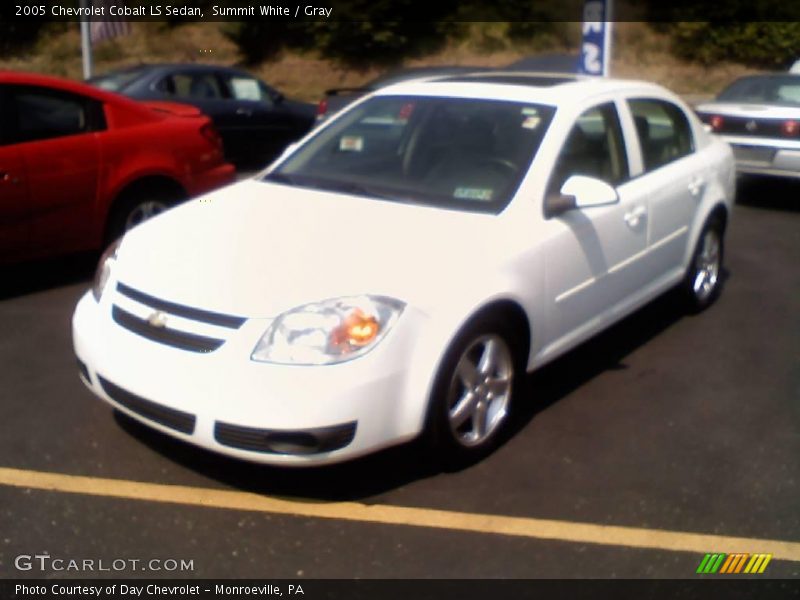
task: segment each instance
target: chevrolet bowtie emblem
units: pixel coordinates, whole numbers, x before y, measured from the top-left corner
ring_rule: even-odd
[[[167,315],[160,311],[156,311],[147,318],[147,322],[153,327],[160,328],[165,328],[167,321]]]

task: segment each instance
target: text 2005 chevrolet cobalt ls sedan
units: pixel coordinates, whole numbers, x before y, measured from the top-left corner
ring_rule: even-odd
[[[505,424],[521,378],[669,289],[679,285],[692,309],[706,308],[719,293],[724,236],[734,193],[735,168],[729,145],[708,133],[684,102],[658,86],[639,82],[482,73],[394,85],[368,96],[307,136],[260,176],[190,202],[131,230],[101,258],[93,289],[80,300],[73,319],[74,346],[86,385],[110,405],[154,428],[207,449],[248,460],[285,465],[311,465],[345,460],[425,434],[439,456],[456,463],[473,461],[491,450]]]

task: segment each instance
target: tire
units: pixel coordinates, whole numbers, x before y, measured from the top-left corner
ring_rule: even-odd
[[[498,318],[480,319],[466,327],[456,338],[445,355],[436,377],[430,398],[425,437],[428,450],[440,460],[441,466],[447,469],[457,469],[474,463],[490,454],[501,442],[511,416],[511,404],[525,370],[516,333]]]
[[[722,220],[717,216],[713,216],[705,223],[698,240],[681,287],[688,310],[693,313],[698,313],[710,306],[720,295],[722,283],[722,270],[724,251],[724,226]]]
[[[105,242],[106,246],[137,225],[169,209],[182,199],[180,195],[171,190],[148,187],[139,187],[124,193],[112,210],[106,231]]]

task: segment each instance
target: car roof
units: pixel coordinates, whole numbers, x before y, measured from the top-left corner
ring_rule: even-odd
[[[0,70],[0,83],[5,84],[40,86],[72,93],[89,97],[105,102],[111,102],[125,105],[140,110],[140,104],[121,95],[103,90],[85,83],[63,78],[35,73],[4,70]]]
[[[445,75],[476,72],[491,69],[477,66],[457,65],[430,65],[422,66],[406,67],[389,71],[378,76],[363,85],[364,89],[376,89],[391,84],[411,79],[428,77],[440,75]]]
[[[651,93],[659,95],[667,94],[673,96],[662,87],[648,82],[581,75],[570,73],[493,71],[432,78],[401,83],[380,89],[376,94],[381,95],[415,95],[481,98],[527,102],[534,102],[551,105],[564,105],[609,92],[633,91]]]
[[[199,72],[218,71],[241,74],[246,72],[241,69],[234,67],[201,63],[142,63],[122,68],[111,70],[96,76],[95,78],[102,78],[111,75],[136,71],[140,71],[143,73],[166,72],[174,71],[178,70],[186,72]]]

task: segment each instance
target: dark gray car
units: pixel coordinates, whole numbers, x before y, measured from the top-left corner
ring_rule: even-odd
[[[192,105],[200,109],[212,119],[223,140],[226,158],[239,166],[252,167],[266,164],[278,155],[288,144],[304,135],[314,123],[315,107],[311,104],[291,100],[244,70],[222,66],[195,64],[159,64],[155,65],[141,65],[111,72],[90,79],[88,83],[141,100],[175,101]]]
[[[333,115],[363,96],[378,89],[394,84],[414,79],[420,79],[490,70],[485,67],[455,65],[435,66],[411,67],[398,69],[383,74],[359,87],[347,88],[337,88],[326,90],[325,96],[318,104],[316,117],[317,121],[321,121]]]

